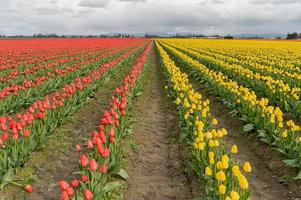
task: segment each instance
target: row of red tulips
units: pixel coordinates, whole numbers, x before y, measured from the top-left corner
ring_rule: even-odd
[[[47,69],[55,68],[61,65],[64,65],[68,63],[70,59],[77,59],[84,55],[90,55],[91,53],[102,52],[107,49],[101,48],[95,48],[88,51],[77,49],[69,51],[66,50],[62,52],[60,51],[50,52],[52,53],[45,58],[45,52],[42,51],[42,54],[37,53],[32,60],[25,62],[17,62],[11,65],[1,67],[5,69],[2,69],[0,73],[0,81],[5,85],[12,82],[19,81],[20,77],[26,78],[28,76],[39,73],[43,73]],[[10,66],[14,66],[13,68]]]
[[[118,182],[108,182],[108,179],[112,173],[120,170],[115,168],[120,161],[122,156],[120,152],[120,141],[125,135],[128,122],[128,115],[127,111],[132,99],[137,93],[137,88],[139,88],[139,81],[148,57],[149,52],[152,44],[149,44],[142,54],[137,60],[129,74],[125,77],[123,85],[115,89],[115,94],[111,97],[110,108],[104,112],[102,117],[100,120],[97,130],[93,131],[91,138],[87,140],[87,143],[83,145],[77,144],[76,149],[80,151],[79,166],[79,171],[74,173],[80,175],[79,179],[75,179],[69,183],[66,181],[60,181],[59,186],[62,191],[61,196],[61,200],[67,200],[72,199],[77,200],[82,199],[87,200],[98,199],[102,199],[107,196],[109,192],[119,185]]]
[[[69,66],[64,69],[56,69],[52,72],[48,72],[45,76],[40,76],[36,77],[35,81],[28,80],[24,80],[23,85],[16,85],[5,87],[0,93],[0,115],[11,114],[17,112],[21,109],[25,109],[26,108],[37,99],[39,99],[50,93],[55,91],[74,80],[76,77],[80,77],[85,75],[103,63],[107,62],[113,59],[121,54],[124,49],[122,51],[120,50],[112,51],[108,53],[97,55],[93,57],[86,57],[85,59],[74,62]]]
[[[0,43],[0,79],[3,83],[5,80],[3,76],[10,73],[15,74],[26,74],[25,72],[29,70],[30,71],[39,69],[42,65],[49,64],[55,60],[61,64],[65,63],[68,58],[83,54],[92,53],[92,54],[97,51],[102,51],[106,49],[113,49],[117,47],[126,47],[130,43],[135,43],[143,41],[138,39],[134,40],[130,40],[122,39],[118,40],[102,39],[92,40],[94,39],[86,40],[80,40],[75,40],[27,40],[9,41],[1,40]]]
[[[9,174],[15,168],[23,165],[29,157],[32,151],[44,143],[48,135],[57,127],[62,123],[65,118],[73,113],[85,103],[92,92],[96,91],[101,86],[103,82],[110,78],[112,74],[116,71],[115,67],[127,62],[133,58],[138,53],[136,48],[120,56],[109,62],[102,65],[85,76],[77,78],[73,82],[66,84],[63,90],[56,92],[50,96],[46,95],[42,100],[37,100],[26,110],[21,114],[14,116],[0,117],[0,125],[2,132],[0,139],[0,176],[1,184],[5,184],[8,179],[5,175]]]
[[[15,69],[7,70],[0,70],[0,80],[3,84],[0,84],[0,88],[14,83],[17,84],[21,84],[25,80],[27,80],[47,74],[48,71],[53,73],[53,70],[62,66],[66,66],[70,62],[70,58],[74,58],[81,59],[82,56],[87,55],[92,55],[98,52],[104,52],[108,50],[115,50],[118,48],[125,48],[129,46],[141,44],[142,40],[135,39],[127,42],[127,40],[119,40],[108,42],[104,40],[95,41],[95,45],[88,42],[89,48],[86,47],[81,49],[76,46],[72,46],[66,49],[61,53],[61,47],[56,47],[53,49],[57,50],[48,54],[48,49],[52,49],[52,46],[47,47],[47,51],[42,50],[30,56],[28,62],[23,62],[19,63]],[[77,43],[81,44],[81,39]],[[2,53],[7,53],[6,51]],[[17,59],[19,57],[14,57]],[[26,51],[23,53],[26,54]],[[1,44],[0,49],[1,51]]]

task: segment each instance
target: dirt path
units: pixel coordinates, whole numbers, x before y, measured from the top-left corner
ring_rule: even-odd
[[[180,133],[179,124],[175,110],[168,99],[164,90],[164,79],[154,51],[153,49],[151,52],[152,59],[150,67],[148,80],[144,83],[145,87],[143,92],[134,103],[132,112],[136,120],[134,125],[132,134],[128,138],[128,151],[126,159],[129,159],[128,168],[130,179],[128,188],[125,192],[125,199],[130,200],[163,200],[192,199],[187,177],[185,171],[185,165],[181,156],[180,148],[174,139]]]
[[[60,127],[53,133],[53,137],[49,138],[43,150],[33,153],[32,157],[26,164],[26,169],[30,169],[32,175],[37,177],[37,181],[33,184],[35,192],[31,194],[27,194],[23,191],[18,190],[14,192],[15,188],[5,190],[7,194],[7,199],[24,200],[22,199],[31,200],[55,200],[60,199],[60,191],[57,185],[58,181],[63,180],[69,180],[74,178],[73,172],[78,170],[78,163],[79,155],[74,148],[77,143],[83,143],[88,135],[90,135],[99,123],[99,120],[105,108],[109,107],[109,102],[116,86],[120,85],[124,78],[128,73],[132,66],[123,65],[119,68],[110,80],[103,85],[101,87],[96,93],[89,103],[84,106],[78,111],[76,112],[68,123]]]
[[[301,196],[300,184],[296,182],[286,183],[287,184],[282,183],[281,178],[289,173],[291,169],[290,169],[282,163],[283,158],[274,150],[269,146],[268,146],[257,139],[243,132],[243,122],[238,119],[232,118],[230,114],[231,110],[229,109],[219,101],[212,95],[210,95],[206,86],[200,84],[195,81],[191,81],[195,89],[201,92],[204,98],[208,98],[210,101],[210,109],[211,115],[217,118],[219,123],[218,127],[227,129],[229,134],[227,137],[227,141],[229,145],[236,144],[238,145],[239,153],[234,157],[242,164],[246,161],[250,162],[252,166],[252,171],[251,176],[249,176],[250,187],[252,188],[252,200],[299,200]]]

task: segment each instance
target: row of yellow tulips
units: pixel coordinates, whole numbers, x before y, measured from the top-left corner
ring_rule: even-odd
[[[215,126],[219,123],[215,118],[211,119],[209,104],[210,104],[209,100],[202,100],[202,95],[194,90],[191,84],[189,84],[188,75],[182,72],[170,58],[157,41],[156,46],[159,53],[161,62],[167,82],[166,88],[174,99],[181,117],[185,137],[192,146],[194,158],[194,168],[196,172],[203,180],[207,197],[213,199],[229,200],[248,199],[250,196],[249,182],[243,173],[251,173],[251,168],[250,163],[246,162],[244,165],[244,172],[240,170],[240,167],[233,160],[223,139],[227,134],[226,128],[218,129]],[[237,153],[237,146],[233,145],[230,151],[234,154]]]
[[[299,96],[301,89],[298,87],[291,87],[287,84],[286,84],[281,80],[275,79],[271,76],[267,75],[262,75],[247,68],[242,65],[227,61],[223,57],[219,55],[212,56],[210,55],[205,55],[203,52],[201,53],[193,49],[177,45],[171,45],[174,47],[185,53],[195,59],[199,61],[208,67],[215,70],[220,71],[240,84],[247,87],[253,89],[257,93],[267,97],[270,101],[272,103],[279,106],[287,111],[289,111],[296,116],[301,116],[301,104]]]
[[[295,124],[292,120],[286,121],[283,120],[283,113],[280,108],[270,105],[268,99],[264,98],[258,99],[254,91],[240,85],[223,74],[218,71],[211,70],[196,60],[193,59],[175,48],[165,45],[161,43],[164,48],[174,57],[177,63],[179,63],[187,69],[192,74],[201,78],[201,79],[209,84],[209,88],[217,95],[227,101],[229,105],[237,111],[245,120],[252,124],[248,124],[248,129],[253,126],[257,129],[259,135],[263,141],[273,146],[288,157],[290,159],[285,161],[288,165],[301,168],[301,136],[300,138],[301,127]]]
[[[300,65],[301,67],[301,56],[300,43],[285,42],[269,41],[265,42],[261,41],[241,40],[205,40],[185,39],[180,40],[176,40],[170,41],[180,44],[189,44],[190,47],[195,47],[205,49],[211,52],[239,59],[240,60],[245,60],[250,63],[254,64],[258,64],[268,66],[290,72],[301,72]]]

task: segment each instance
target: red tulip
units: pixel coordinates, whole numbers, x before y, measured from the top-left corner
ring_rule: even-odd
[[[91,140],[88,140],[87,143],[87,147],[88,149],[92,149],[93,148],[93,144]]]
[[[86,155],[82,155],[80,159],[80,164],[84,167],[86,167],[89,163],[89,161]]]
[[[71,186],[65,181],[60,181],[59,184],[59,186],[61,190],[65,190]]]
[[[67,191],[63,191],[61,195],[61,200],[69,200],[70,199],[68,194]]]
[[[103,154],[102,155],[103,158],[107,158],[109,156],[110,152],[108,148],[106,147],[104,150]]]
[[[110,132],[110,136],[113,137],[115,136],[115,129],[113,128],[111,128]]]
[[[73,188],[71,187],[70,187],[66,189],[66,193],[67,192],[69,196],[73,196],[74,192]]]
[[[23,133],[23,137],[29,137],[30,133],[30,131],[28,130],[24,130]]]
[[[6,124],[1,124],[0,130],[1,128],[2,131],[6,131],[7,129],[7,128]]]
[[[45,113],[41,111],[37,114],[37,118],[39,119],[43,119],[45,115]]]
[[[103,174],[105,174],[107,170],[107,169],[106,165],[104,165],[100,168],[100,172]]]
[[[115,137],[114,136],[110,136],[110,143],[114,143],[115,141]]]
[[[77,151],[81,151],[81,145],[80,144],[76,144],[76,147]]]
[[[90,161],[90,170],[92,171],[96,171],[98,167],[98,166],[97,162],[93,159],[91,160]]]
[[[100,144],[96,146],[98,147],[97,148],[99,155],[102,155],[104,152],[104,147]]]
[[[18,140],[19,138],[19,137],[18,133],[14,133],[16,134],[12,134],[12,138],[15,140]]]
[[[86,191],[85,189],[83,193],[84,195],[84,200],[92,200],[93,196],[93,194],[90,190],[86,189]]]
[[[33,192],[33,187],[30,185],[26,185],[25,188],[26,192],[31,193]]]
[[[79,185],[79,181],[76,179],[74,179],[71,183],[74,188],[78,187]]]
[[[81,178],[81,180],[85,183],[89,180],[87,176],[86,175],[82,175]]]

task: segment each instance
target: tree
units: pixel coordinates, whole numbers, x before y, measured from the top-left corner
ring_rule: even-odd
[[[287,39],[296,39],[298,35],[298,33],[296,32],[292,33],[288,33],[287,35]]]

